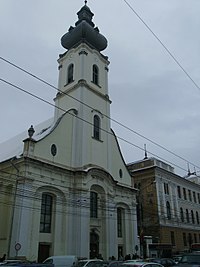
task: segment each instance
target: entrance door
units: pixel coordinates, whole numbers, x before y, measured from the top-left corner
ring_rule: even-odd
[[[38,262],[41,263],[47,258],[50,256],[50,244],[45,244],[39,243],[38,258]]]
[[[99,238],[98,234],[97,234],[93,232],[91,233],[90,234],[90,259],[97,258],[99,255]]]

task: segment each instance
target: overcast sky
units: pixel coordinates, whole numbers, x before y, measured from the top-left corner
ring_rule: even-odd
[[[142,159],[144,155],[142,148],[147,145],[148,156],[160,157],[175,166],[175,172],[182,175],[186,173],[188,160],[196,166],[196,171],[200,171],[200,89],[196,87],[183,71],[174,61],[159,42],[123,0],[89,0],[88,5],[94,14],[93,21],[108,41],[108,48],[101,53],[109,57],[110,62],[109,71],[109,94],[112,101],[111,108],[111,117],[115,120],[130,128],[133,132],[126,129],[113,122],[112,127],[118,137],[126,139],[127,143],[119,139],[122,153],[127,163]],[[70,25],[74,26],[77,19],[76,14],[85,2],[81,0],[0,0],[0,45],[1,51],[0,56],[36,75],[56,86],[58,78],[57,61],[58,55],[65,51],[60,44],[60,37],[67,32]],[[158,37],[195,82],[200,86],[200,15],[200,0],[128,0],[128,2],[137,13]],[[0,136],[0,143],[20,133],[29,128],[31,124],[35,125],[53,116],[53,107],[38,100],[0,81],[0,121],[1,125]],[[52,103],[55,96],[56,91],[11,66],[0,59],[0,77]],[[149,139],[187,160],[186,161],[181,159],[155,145]],[[145,136],[149,140],[139,137],[136,133]],[[190,163],[190,169],[194,172],[194,167]]]

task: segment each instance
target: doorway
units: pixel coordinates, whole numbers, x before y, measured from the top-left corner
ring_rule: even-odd
[[[44,260],[50,256],[50,250],[51,246],[52,245],[48,244],[39,243],[38,256],[38,263],[42,263]]]
[[[99,238],[98,234],[94,233],[96,232],[91,232],[90,235],[90,259],[97,258],[98,258],[99,254]]]

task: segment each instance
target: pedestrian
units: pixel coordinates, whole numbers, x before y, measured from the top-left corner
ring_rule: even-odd
[[[0,262],[2,262],[6,259],[6,255],[5,253],[1,259],[0,257]]]

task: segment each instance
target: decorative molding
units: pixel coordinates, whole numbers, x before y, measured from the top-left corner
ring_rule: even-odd
[[[104,117],[102,113],[101,111],[100,113],[100,111],[96,109],[92,109],[91,112],[94,113],[92,112],[99,113],[103,119],[103,117]]]
[[[79,52],[79,55],[86,55],[87,57],[88,53],[84,50],[83,50]]]

